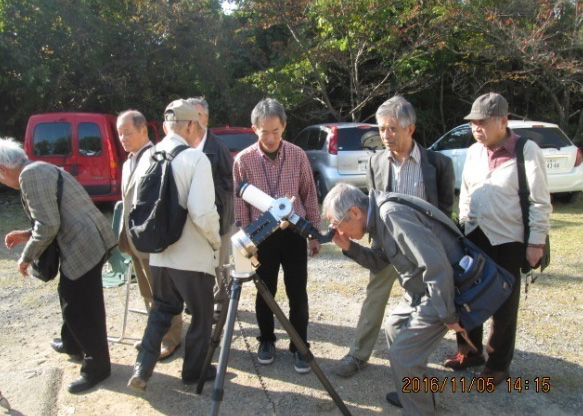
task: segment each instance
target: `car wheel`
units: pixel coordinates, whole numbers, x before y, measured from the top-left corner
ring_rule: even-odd
[[[557,193],[552,195],[554,200],[564,203],[571,203],[575,201],[577,197],[580,192],[565,192],[563,193]]]
[[[324,199],[328,192],[328,190],[323,179],[322,179],[321,175],[315,175],[315,184],[317,193],[318,203],[322,203]]]

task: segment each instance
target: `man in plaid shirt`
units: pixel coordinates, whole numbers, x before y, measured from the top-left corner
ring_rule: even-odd
[[[245,180],[276,199],[284,196],[295,197],[293,208],[296,214],[311,222],[319,229],[320,221],[315,184],[307,156],[301,148],[281,139],[286,126],[286,115],[283,107],[277,100],[269,98],[258,102],[251,115],[252,127],[258,138],[258,142],[239,153],[234,161],[233,172],[235,189]],[[318,255],[320,247],[316,240],[309,241],[288,229],[276,231],[259,245],[257,255],[260,265],[256,272],[269,289],[270,293],[275,297],[280,264],[283,269],[285,286],[289,301],[289,320],[307,346],[307,329],[309,318],[307,287],[307,271],[308,243],[310,257]],[[260,331],[259,342],[258,361],[262,364],[270,364],[274,361],[275,351],[274,314],[261,296],[256,296],[256,315]],[[241,223],[240,227],[244,228],[257,219],[262,213],[242,199],[235,197],[235,220]],[[294,355],[296,372],[307,373],[311,369],[295,346],[290,342],[290,350]]]

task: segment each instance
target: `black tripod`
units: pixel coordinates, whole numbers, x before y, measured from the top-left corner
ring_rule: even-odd
[[[314,359],[314,357],[272,296],[264,282],[254,273],[250,276],[238,277],[236,273],[232,273],[231,277],[228,309],[223,308],[211,338],[206,358],[201,373],[203,375],[207,374],[215,349],[219,345],[221,333],[225,323],[227,324],[222,342],[217,372],[212,397],[211,415],[218,415],[220,403],[224,394],[223,386],[237,310],[243,282],[253,280],[257,290],[288,334],[299,352],[310,366],[343,415],[350,416],[350,412]],[[200,394],[204,386],[204,377],[201,377],[197,386],[196,393]]]

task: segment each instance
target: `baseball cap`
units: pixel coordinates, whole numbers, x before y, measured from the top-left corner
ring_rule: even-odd
[[[179,99],[170,103],[166,108],[164,114],[164,121],[198,121],[198,113],[195,107],[183,99]]]
[[[495,93],[488,93],[483,95],[482,95],[475,100],[472,106],[471,111],[468,115],[463,118],[466,120],[485,120],[491,117],[504,117],[508,115],[508,102],[502,95]]]

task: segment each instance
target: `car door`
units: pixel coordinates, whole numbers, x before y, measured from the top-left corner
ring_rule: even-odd
[[[377,126],[363,125],[359,126],[338,128],[337,132],[338,136],[338,162],[337,160],[338,173],[342,175],[365,175],[369,158],[377,150],[381,150],[383,146]]]
[[[462,175],[466,157],[467,149],[473,142],[473,138],[470,127],[467,125],[462,125],[451,130],[435,142],[430,148],[432,150],[437,151],[451,158],[452,160],[455,176],[455,188],[460,190]]]

